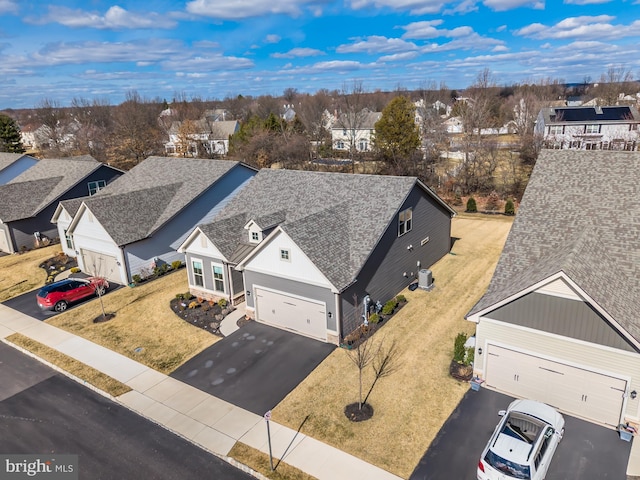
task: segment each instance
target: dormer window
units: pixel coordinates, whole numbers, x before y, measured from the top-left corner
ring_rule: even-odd
[[[260,236],[259,232],[253,231],[251,233],[251,241],[255,243],[258,243],[260,240]]]

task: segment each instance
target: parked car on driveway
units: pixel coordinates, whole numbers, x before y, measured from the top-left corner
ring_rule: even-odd
[[[564,433],[565,420],[558,411],[546,404],[531,400],[516,400],[509,405],[507,410],[498,412],[502,417],[483,452],[478,464],[477,475],[477,480],[505,480],[509,479],[530,480],[543,480],[546,475],[549,465],[557,447]]]
[[[107,280],[99,277],[92,277],[85,279],[75,278],[71,278],[52,283],[41,288],[37,294],[37,302],[39,307],[44,310],[53,310],[58,312],[62,312],[66,310],[69,304],[74,303],[91,296],[104,294],[109,287]]]

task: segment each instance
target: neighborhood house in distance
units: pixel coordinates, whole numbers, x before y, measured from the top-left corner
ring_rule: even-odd
[[[640,181],[640,152],[557,150],[543,150],[537,161],[509,236],[487,291],[467,315],[467,319],[477,323],[474,372],[484,379],[486,386],[513,396],[537,400],[553,405],[567,413],[613,428],[624,422],[638,423],[640,403],[640,261],[640,199],[637,192]]]
[[[186,254],[190,291],[201,298],[225,298],[236,304],[245,300],[247,314],[259,321],[324,341],[337,344],[363,322],[365,303],[389,300],[416,279],[419,270],[429,267],[451,249],[451,219],[456,213],[417,178],[263,169],[221,211],[212,222],[198,226],[178,249]]]
[[[22,157],[17,161],[27,160],[31,165],[5,184],[0,186],[0,251],[11,253],[28,250],[59,237],[57,228],[49,222],[60,201],[94,194],[121,175],[122,171],[97,161],[89,155],[84,156],[40,160],[34,163],[30,161],[31,157]]]

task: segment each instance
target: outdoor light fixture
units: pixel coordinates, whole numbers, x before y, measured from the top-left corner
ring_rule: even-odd
[[[635,399],[637,396],[637,392],[634,390],[630,392],[630,395],[632,399]]]
[[[246,295],[247,297],[251,295],[250,291],[246,291]]]
[[[482,349],[480,346],[478,349],[478,354],[481,355],[482,353]]]
[[[328,318],[332,318],[332,313],[330,312],[328,312]]]

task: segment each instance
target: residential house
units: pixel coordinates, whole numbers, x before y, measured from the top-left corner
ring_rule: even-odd
[[[382,115],[382,112],[373,112],[366,109],[359,112],[346,113],[340,114],[332,124],[331,128],[332,144],[334,150],[351,152],[355,151],[360,152],[368,152],[372,150],[372,142],[375,130],[375,125]]]
[[[209,222],[255,173],[254,169],[236,161],[185,158],[149,157],[106,188],[96,196],[84,199],[79,206],[72,202],[63,203],[52,218],[51,222],[68,223],[67,233],[81,269],[86,272],[103,276],[116,283],[129,284],[135,275],[146,277],[152,273],[154,267],[184,259],[184,254],[175,251],[197,224]]]
[[[383,303],[392,298],[417,278],[419,270],[428,268],[451,249],[450,233],[451,219],[455,212],[430,189],[416,178],[264,169],[209,223],[198,226],[178,249],[186,254],[190,292],[199,297],[212,299],[225,298],[236,304],[244,300],[247,314],[259,321],[324,341],[338,344],[367,318],[371,307],[379,301]]]
[[[534,132],[544,140],[545,144],[548,148],[577,149],[635,150],[638,145],[638,132],[640,121],[640,114],[635,106],[581,106],[579,107],[551,107],[543,108],[538,115]]]
[[[165,145],[165,150],[168,155],[200,156],[209,155],[225,156],[229,150],[229,137],[239,130],[239,122],[235,120],[227,121],[215,121],[208,118],[204,118],[195,121],[173,122],[169,131],[169,141]]]
[[[638,422],[640,402],[640,260],[640,203],[637,187],[640,183],[640,153],[566,150],[544,150],[537,161],[509,236],[487,291],[467,315],[467,319],[476,323],[475,374],[483,378],[487,387],[513,396],[538,400],[550,404],[571,415],[614,428],[621,422]]]
[[[0,185],[4,185],[36,164],[38,160],[35,158],[25,154],[19,153],[12,153],[0,152]]]
[[[32,248],[57,237],[57,229],[49,222],[59,202],[63,200],[94,194],[121,175],[122,171],[97,161],[90,156],[84,156],[56,159],[43,159],[4,185],[0,185],[0,250],[11,253]]]

